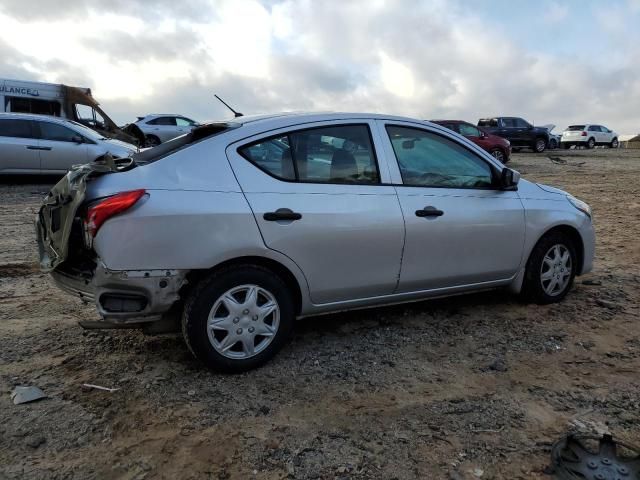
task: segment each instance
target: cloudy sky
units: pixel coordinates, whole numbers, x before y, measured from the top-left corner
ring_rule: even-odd
[[[541,0],[537,1],[487,0],[480,2],[469,0],[182,0],[0,0],[0,78],[27,79],[90,87],[103,108],[119,124],[148,113],[176,112],[201,120],[226,118],[230,114],[212,98],[216,92],[244,114],[294,110],[376,111],[425,118],[462,118],[475,123],[479,117],[498,114],[522,116],[537,124],[555,123],[560,129],[577,122],[600,122],[622,133],[640,133],[640,0]]]

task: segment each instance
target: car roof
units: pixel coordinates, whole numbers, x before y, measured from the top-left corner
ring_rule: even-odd
[[[60,124],[75,123],[70,119],[48,115],[31,114],[23,113],[18,113],[0,112],[0,118],[8,118],[29,120],[48,121],[52,123],[58,123]]]
[[[438,119],[434,120],[427,120],[434,123],[466,123],[472,125],[474,125],[472,123],[464,120],[455,120],[441,119]]]

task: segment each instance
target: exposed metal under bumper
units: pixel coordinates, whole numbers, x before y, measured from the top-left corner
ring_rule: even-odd
[[[86,302],[93,302],[104,321],[80,322],[84,328],[136,328],[161,319],[179,299],[179,290],[186,282],[186,270],[113,271],[108,269],[99,261],[91,280],[70,274],[62,269],[56,269],[51,274],[57,286]]]

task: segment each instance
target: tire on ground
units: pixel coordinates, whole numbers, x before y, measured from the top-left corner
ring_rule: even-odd
[[[186,300],[182,318],[182,330],[185,341],[193,354],[209,368],[216,371],[228,373],[236,373],[256,368],[263,365],[279,351],[289,338],[295,318],[295,310],[293,298],[289,289],[281,278],[262,266],[249,264],[228,267],[206,277],[198,283]],[[207,323],[211,310],[218,299],[232,288],[248,284],[256,285],[268,291],[275,299],[280,310],[278,327],[273,339],[264,350],[249,358],[239,359],[228,358],[216,350],[209,339]]]
[[[533,249],[526,264],[525,275],[521,292],[521,297],[526,301],[541,304],[548,304],[561,301],[566,295],[571,288],[578,268],[577,260],[576,247],[571,237],[560,231],[551,231],[541,238],[537,243]],[[550,295],[544,290],[541,278],[542,264],[545,256],[554,245],[564,245],[570,253],[571,263],[571,271],[569,281],[564,289],[556,295]]]

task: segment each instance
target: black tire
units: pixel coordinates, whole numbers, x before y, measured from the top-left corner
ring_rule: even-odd
[[[157,146],[161,144],[161,141],[157,136],[149,134],[150,135],[146,135],[145,140],[145,146],[148,147],[153,147]]]
[[[544,138],[540,137],[535,140],[533,145],[532,146],[533,151],[537,153],[543,153],[547,147],[547,142]]]
[[[521,294],[522,298],[527,301],[539,304],[547,304],[559,302],[564,298],[572,286],[578,266],[575,246],[571,238],[562,232],[556,231],[547,234],[541,238],[533,249],[527,262]],[[568,282],[562,290],[552,295],[548,294],[543,286],[542,274],[543,262],[545,257],[555,245],[560,245],[565,247],[568,251],[570,255],[571,267],[571,271]]]
[[[295,318],[295,310],[292,294],[281,278],[262,266],[256,265],[238,265],[223,269],[203,279],[187,298],[182,317],[182,331],[186,344],[193,354],[209,368],[215,371],[227,373],[238,373],[262,366],[279,351],[289,338]],[[227,292],[235,287],[249,284],[255,285],[269,292],[275,299],[279,308],[279,323],[275,334],[264,350],[248,358],[229,358],[216,350],[209,338],[207,322],[209,315],[216,302]]]
[[[556,149],[558,148],[558,144],[557,140],[553,139],[551,139],[549,143],[549,149]]]
[[[505,153],[502,149],[498,148],[493,148],[489,153],[495,158],[502,163],[505,164],[509,161]]]
[[[614,138],[610,144],[610,148],[618,148],[619,146],[619,142],[617,138]]]
[[[591,138],[589,138],[587,143],[586,146],[587,149],[593,149],[595,146],[595,140],[592,136]]]

